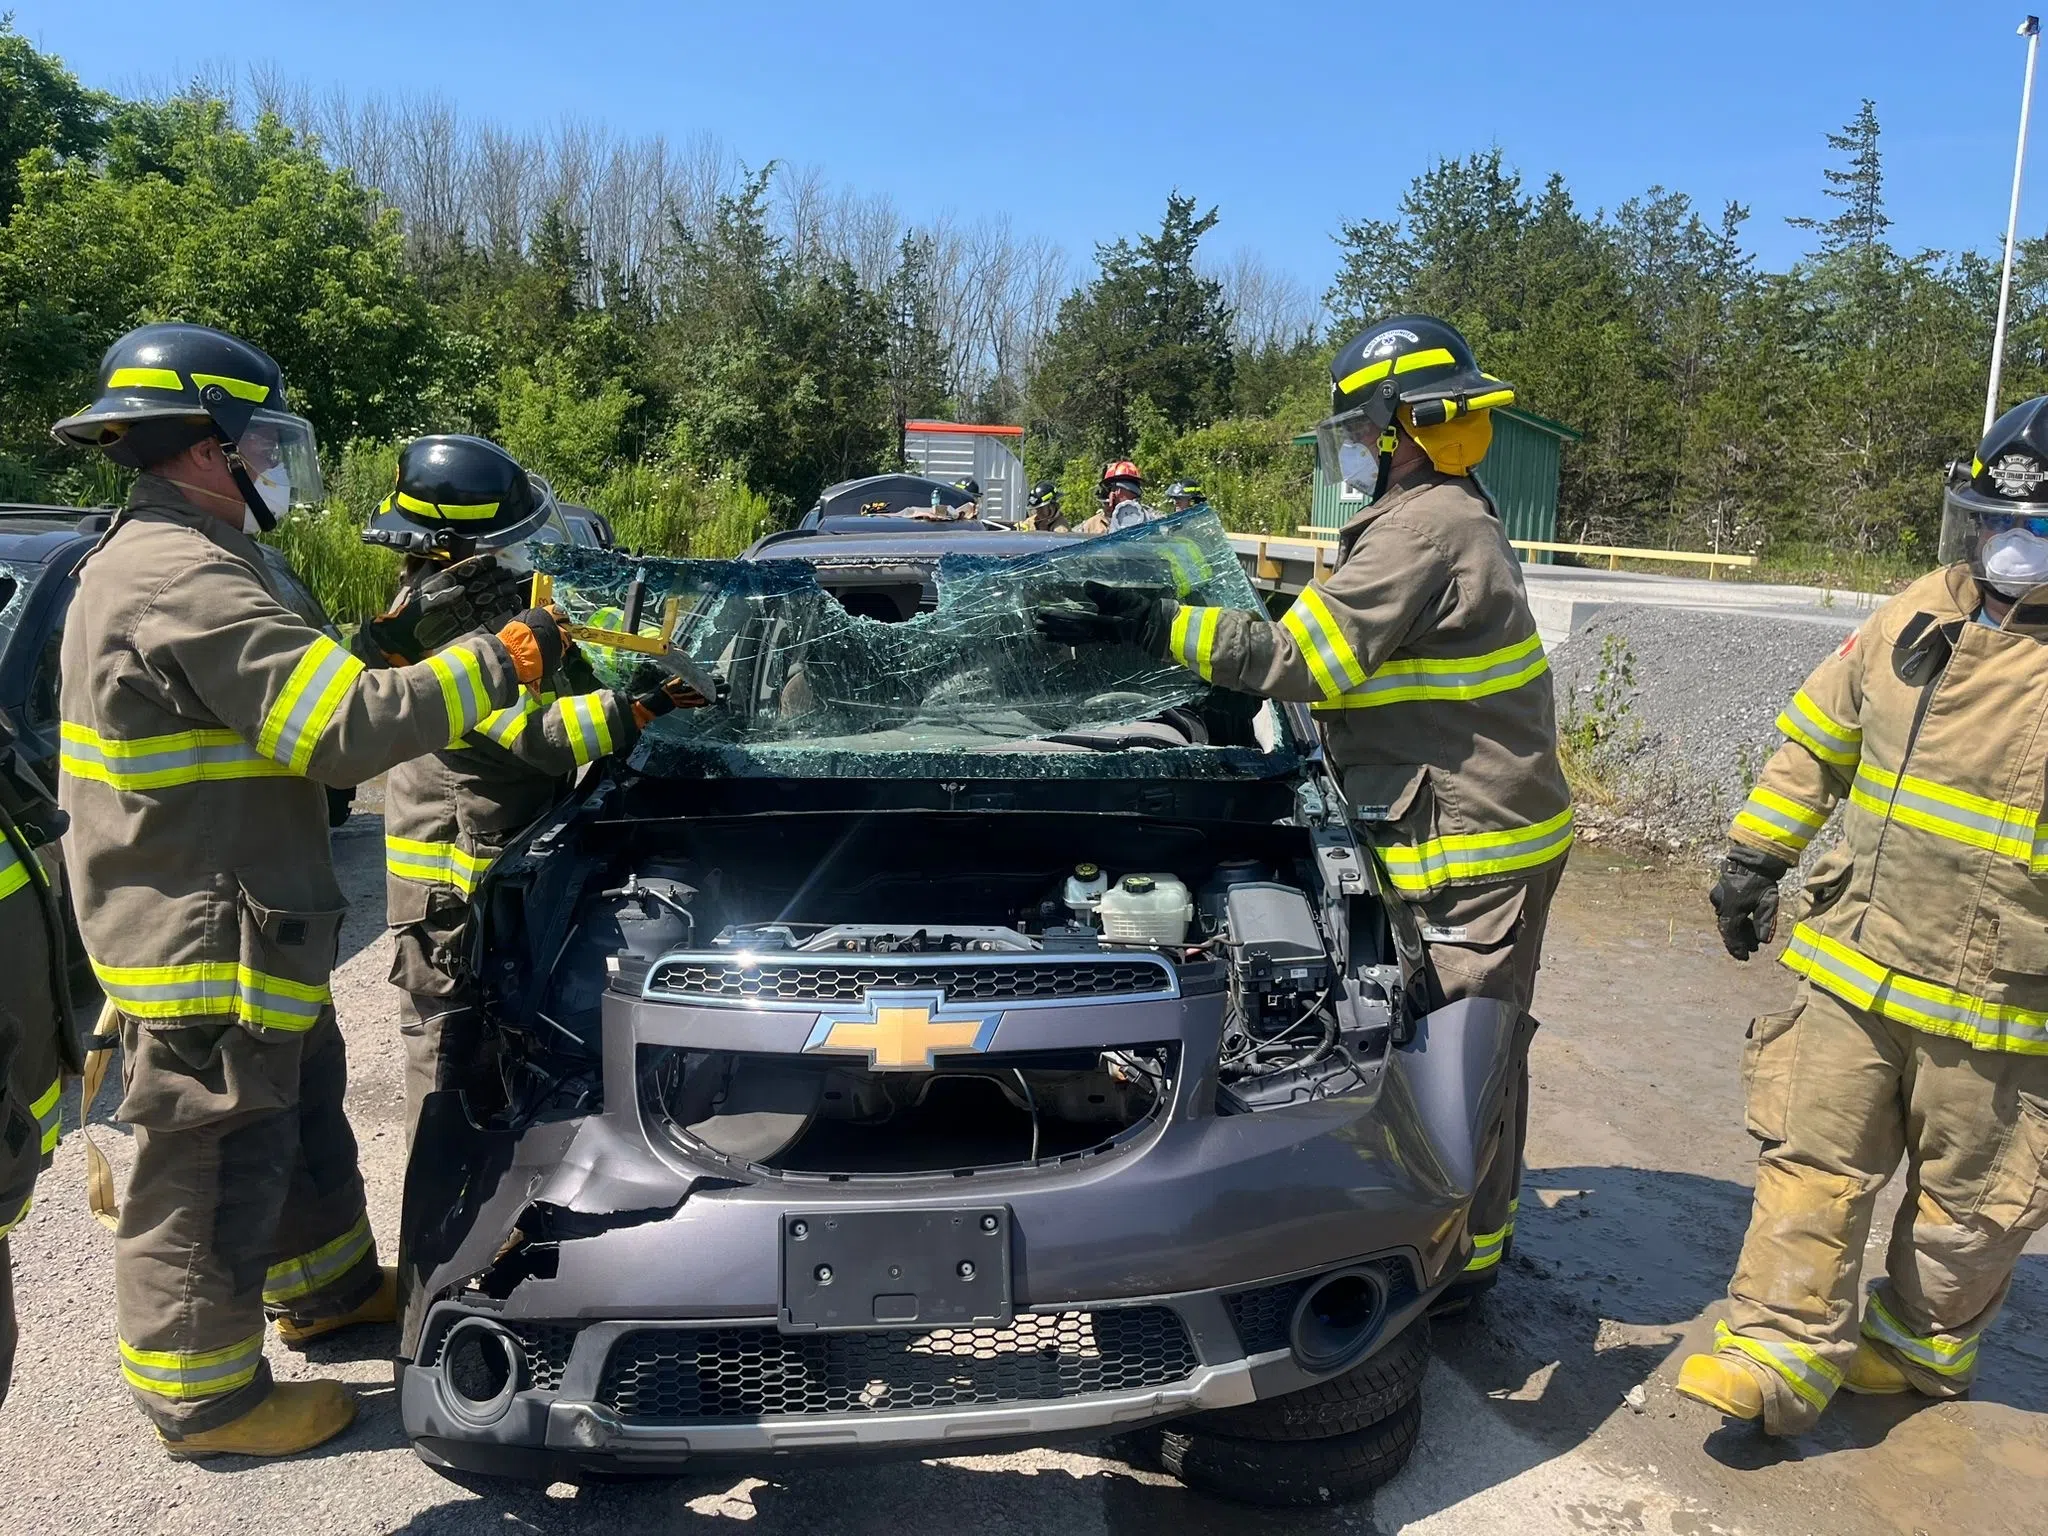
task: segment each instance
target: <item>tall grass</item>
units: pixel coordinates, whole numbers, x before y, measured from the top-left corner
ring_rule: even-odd
[[[586,503],[609,518],[620,546],[668,556],[717,559],[735,557],[770,528],[770,512],[766,499],[748,488],[738,474],[730,468],[708,478],[686,467],[635,464],[616,470],[603,485],[588,493]]]

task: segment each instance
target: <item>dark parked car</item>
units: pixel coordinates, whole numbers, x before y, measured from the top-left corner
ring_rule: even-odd
[[[773,538],[736,563],[634,560],[569,549],[537,554],[571,613],[617,604],[635,574],[687,614],[677,643],[723,690],[715,707],[671,713],[497,860],[476,895],[473,954],[502,1079],[492,1089],[429,1096],[408,1175],[402,1237],[408,1302],[398,1371],[404,1423],[420,1455],[450,1472],[571,1480],[819,1454],[928,1454],[1113,1432],[1193,1485],[1273,1503],[1361,1493],[1402,1465],[1417,1434],[1428,1306],[1470,1254],[1465,1227],[1481,1131],[1499,1112],[1509,1020],[1504,1004],[1472,1001],[1430,1011],[1411,966],[1419,938],[1394,927],[1305,712],[1222,692],[1133,648],[1056,648],[1034,636],[1029,612],[1085,578],[1166,588],[1197,604],[1257,603],[1214,516],[1204,511],[1095,540],[899,523],[896,532]]]

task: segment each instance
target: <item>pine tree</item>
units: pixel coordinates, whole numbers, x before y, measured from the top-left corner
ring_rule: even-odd
[[[1817,256],[1830,256],[1849,252],[1869,256],[1884,246],[1885,234],[1892,222],[1884,212],[1882,159],[1879,144],[1880,128],[1872,99],[1864,98],[1857,116],[1839,132],[1827,134],[1828,147],[1846,157],[1846,168],[1825,168],[1825,195],[1841,204],[1841,211],[1825,221],[1799,216],[1786,220],[1791,227],[1817,232],[1822,238]]]

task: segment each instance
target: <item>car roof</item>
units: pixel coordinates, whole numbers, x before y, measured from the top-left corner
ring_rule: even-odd
[[[1038,554],[1052,548],[1078,544],[1072,536],[1054,533],[998,531],[984,525],[951,523],[919,524],[905,520],[889,531],[863,531],[857,539],[828,531],[801,530],[767,537],[741,557],[751,561],[791,558],[830,562],[884,562],[931,563],[950,553],[1007,558]]]
[[[95,538],[104,530],[113,515],[111,509],[66,507],[32,504],[0,503],[0,559],[15,564],[43,564],[64,548],[80,540]]]

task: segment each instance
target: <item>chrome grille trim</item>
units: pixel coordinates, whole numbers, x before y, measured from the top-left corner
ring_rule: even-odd
[[[741,956],[731,951],[669,953],[650,966],[639,995],[646,1001],[718,1008],[802,1012],[864,1003],[869,990],[939,990],[951,1005],[981,1004],[1004,1009],[1033,1009],[1124,1002],[1174,1000],[1180,996],[1177,972],[1164,957],[1143,951],[856,954],[775,952]]]

